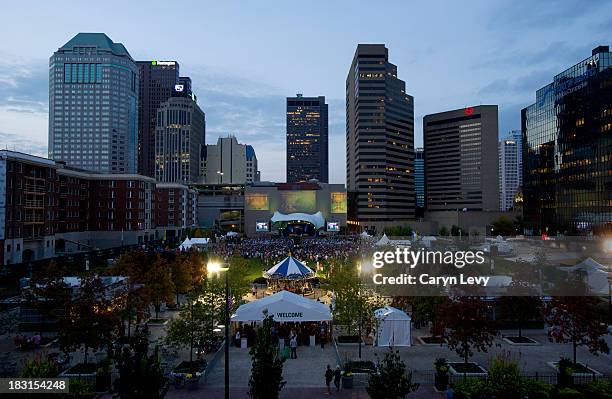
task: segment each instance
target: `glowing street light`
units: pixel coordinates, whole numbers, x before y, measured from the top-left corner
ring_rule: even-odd
[[[229,327],[230,325],[229,306],[230,297],[228,273],[225,273],[225,297],[226,301],[225,306],[225,325],[217,325],[218,329],[225,327],[225,365],[225,399],[229,399]],[[224,271],[228,271],[230,267],[224,267],[221,263],[215,262],[211,262],[207,264],[207,272],[209,275],[214,274],[218,274]]]

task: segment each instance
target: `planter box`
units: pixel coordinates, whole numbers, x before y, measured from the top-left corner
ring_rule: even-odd
[[[442,346],[446,345],[446,340],[442,339],[441,340],[440,342],[432,342],[432,340],[427,340],[430,339],[435,339],[433,338],[439,339],[439,337],[417,337],[417,339],[422,345],[431,346]]]
[[[487,376],[488,374],[487,370],[481,366],[476,363],[472,362],[467,363],[468,370],[464,372],[465,363],[461,362],[450,362],[449,365],[449,374],[454,375],[461,376],[480,377]]]
[[[533,339],[524,336],[519,339],[519,337],[517,336],[507,336],[502,338],[505,342],[511,345],[516,346],[537,346],[541,345],[539,342]]]
[[[571,376],[573,377],[584,378],[600,377],[604,375],[600,372],[579,362],[578,361],[577,365],[584,370],[581,371],[573,372]],[[548,365],[559,373],[558,362],[547,362]]]
[[[168,324],[169,320],[167,319],[149,319],[146,324],[151,327],[163,326],[167,324]]]
[[[335,341],[337,346],[359,346],[360,342],[356,339],[359,337],[355,336],[354,335],[355,340],[354,342],[351,340],[342,340],[345,342],[341,342],[340,338],[344,336],[341,336],[335,339]],[[361,339],[361,344],[364,345],[364,341],[362,340]],[[352,335],[351,338],[353,337]]]
[[[341,383],[342,381],[342,388],[345,389],[352,389],[353,387],[353,376],[348,377],[346,376],[342,376]]]

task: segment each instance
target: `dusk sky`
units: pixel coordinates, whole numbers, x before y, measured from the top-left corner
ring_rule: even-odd
[[[206,113],[206,142],[214,144],[219,136],[236,135],[239,141],[253,145],[258,157],[263,180],[285,181],[285,98],[299,92],[307,96],[327,96],[330,113],[330,182],[345,182],[345,80],[357,43],[385,43],[389,49],[389,61],[397,65],[399,78],[406,82],[407,92],[415,97],[415,145],[422,146],[422,119],[425,114],[479,104],[499,104],[500,135],[520,127],[520,110],[534,101],[536,90],[551,81],[555,74],[589,56],[595,46],[612,44],[612,3],[601,1],[566,1],[546,2],[528,1],[430,2],[419,4],[407,1],[241,1],[97,1],[20,1],[3,3],[0,30],[0,147],[47,156],[48,60],[52,53],[79,32],[105,32],[113,41],[123,43],[135,60],[177,60],[181,74],[192,78],[199,104]]]

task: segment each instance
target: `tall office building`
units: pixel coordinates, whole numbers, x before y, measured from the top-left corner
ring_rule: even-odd
[[[257,157],[253,148],[251,145],[240,144],[235,137],[230,135],[224,138],[219,138],[216,144],[212,145],[206,145],[202,157],[202,182],[209,184],[246,184],[260,181],[260,173],[258,169]]]
[[[423,148],[415,148],[414,168],[415,184],[416,206],[416,216],[421,217],[423,216],[425,207],[425,153]]]
[[[520,151],[519,145],[515,140],[509,139],[504,139],[499,142],[499,147],[498,151],[499,155],[499,201],[500,199],[499,208],[502,211],[507,211],[512,209],[514,203],[514,199],[520,185],[520,176],[522,172],[519,168],[518,162]]]
[[[49,66],[49,157],[54,160],[65,161],[68,165],[102,173],[135,173],[137,169],[138,103],[138,67],[124,46],[119,43],[115,43],[103,33],[79,33],[51,56]]]
[[[202,147],[205,143],[205,115],[196,102],[195,96],[184,88],[177,87],[170,98],[158,108],[156,120],[155,155],[155,177],[157,181],[171,183],[194,183],[200,181],[200,163]]]
[[[325,96],[313,97],[304,97],[299,93],[294,97],[288,97],[286,105],[286,141],[287,145],[286,174],[286,182],[300,182],[315,179],[327,183],[328,179],[328,106],[325,102]]]
[[[403,220],[414,218],[415,210],[414,175],[414,108],[413,97],[406,93],[405,82],[397,78],[397,67],[389,62],[388,49],[382,44],[358,44],[346,81],[346,146],[347,187],[350,202],[349,217],[356,218],[358,223],[365,228],[375,227],[399,223]]]
[[[499,207],[498,156],[498,105],[482,105],[428,115],[423,118],[426,182],[426,202],[428,211],[453,211],[457,210],[482,211],[497,211]]]
[[[499,142],[498,154],[499,156],[499,171],[498,175],[499,181],[499,189],[500,211],[506,211],[511,210],[514,205],[514,199],[522,183],[522,159],[521,132],[518,130],[512,130],[507,136]]]
[[[138,147],[139,151],[138,164],[138,174],[145,175],[151,177],[155,177],[155,136],[157,111],[161,104],[169,99],[172,95],[173,91],[179,80],[179,64],[175,61],[157,61],[137,61],[140,74],[139,79],[138,118],[139,124]]]
[[[607,46],[599,46],[592,51],[592,55],[555,76],[553,82],[537,90],[535,103],[522,110],[523,158],[523,203],[526,226],[534,234],[559,232],[569,234],[612,231],[612,133],[612,54]]]

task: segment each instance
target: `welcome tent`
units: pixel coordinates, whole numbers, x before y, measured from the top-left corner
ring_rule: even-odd
[[[390,306],[384,306],[386,307],[375,310],[374,314],[376,321],[376,337],[375,342],[376,346],[411,346],[411,317],[403,311]]]
[[[331,321],[332,317],[329,307],[324,304],[287,291],[281,291],[273,295],[241,305],[230,319],[234,322],[243,322],[262,321],[264,318],[264,310],[273,317],[276,322],[308,322]]]

